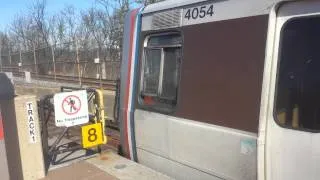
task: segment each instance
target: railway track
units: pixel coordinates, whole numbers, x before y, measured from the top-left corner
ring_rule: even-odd
[[[81,81],[81,85],[97,88],[103,88],[103,89],[115,91],[116,89],[116,81],[112,80],[106,80],[102,79],[101,82],[99,79],[89,78],[81,78],[81,80],[78,79],[80,78],[72,76],[55,75],[57,76],[51,75],[38,75],[35,73],[31,72],[31,75],[32,79],[40,80],[44,80],[54,82],[69,83],[76,84],[80,84],[80,81]],[[15,77],[24,77],[25,75],[25,73],[23,72],[15,71],[11,71]]]

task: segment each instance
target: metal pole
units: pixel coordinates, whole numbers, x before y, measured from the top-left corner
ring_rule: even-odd
[[[19,45],[19,72],[21,72],[22,66],[22,60],[21,49],[21,45]]]
[[[53,63],[54,77],[55,82],[56,80],[56,70],[55,61],[54,48],[55,47],[51,46],[52,58]]]
[[[3,68],[2,67],[2,40],[1,38],[0,45],[0,69],[1,73]]]
[[[100,53],[100,46],[98,46],[97,57],[99,58],[99,62],[98,67],[99,77],[100,89],[102,89],[102,72],[101,68]]]
[[[34,62],[34,66],[36,74],[37,75],[38,75],[38,71],[37,64],[36,54],[35,43],[33,43],[33,48]]]
[[[100,77],[100,89],[102,90],[103,89],[102,86],[102,70],[101,66],[102,64],[100,62],[100,66],[99,70],[100,68],[100,72],[99,75],[100,73],[99,79]]]
[[[10,48],[11,50],[10,44],[9,42],[9,51],[8,49],[9,53],[9,63],[11,68],[12,63],[11,56],[11,52]]]
[[[100,62],[99,55],[99,46],[97,46],[97,51],[96,49],[97,55],[96,54],[97,58],[95,58],[95,62],[94,62],[96,66],[96,72],[99,73],[99,76],[100,76],[99,67]],[[101,78],[99,77],[98,78],[96,73],[96,77],[95,79],[99,78],[99,79]]]
[[[100,58],[99,53],[99,47],[97,47],[97,58]]]
[[[78,44],[76,40],[75,44],[76,42],[76,58],[77,62],[78,72],[79,83],[80,87],[82,86],[81,79],[80,66],[79,53]]]

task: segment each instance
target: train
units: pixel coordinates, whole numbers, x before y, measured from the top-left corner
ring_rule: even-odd
[[[320,58],[320,9],[320,0],[287,0],[167,0],[129,11],[125,19],[120,84],[119,116],[121,140],[121,153],[126,157],[176,179],[245,180],[318,180],[320,176],[319,165],[320,153]]]

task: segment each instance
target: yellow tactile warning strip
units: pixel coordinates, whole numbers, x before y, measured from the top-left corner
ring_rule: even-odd
[[[119,179],[101,170],[95,166],[91,164],[84,161],[69,165],[71,166],[69,166],[56,169],[49,172],[46,178],[40,179],[43,180],[117,180]]]

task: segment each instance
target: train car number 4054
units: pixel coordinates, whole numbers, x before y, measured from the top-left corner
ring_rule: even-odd
[[[184,15],[185,20],[193,20],[202,19],[208,17],[212,17],[214,14],[213,4],[209,5],[204,5],[192,8],[186,9],[185,8]]]

